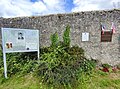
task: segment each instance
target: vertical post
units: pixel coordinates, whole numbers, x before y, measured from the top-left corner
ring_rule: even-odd
[[[39,61],[39,56],[40,52],[39,49],[39,29],[38,31],[38,53],[37,51],[38,55],[38,59]]]
[[[3,56],[4,68],[4,75],[6,79],[7,77],[7,69],[6,58],[6,54],[7,53],[3,52]]]
[[[6,79],[7,77],[7,70],[6,57],[5,47],[4,38],[4,30],[5,29],[1,28],[2,34],[2,46],[3,56],[4,68],[4,75]]]
[[[38,54],[38,61],[39,59],[39,51],[37,52]]]

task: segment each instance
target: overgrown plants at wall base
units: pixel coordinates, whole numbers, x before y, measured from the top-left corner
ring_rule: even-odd
[[[51,46],[49,47],[45,47],[42,49],[41,50],[42,54],[36,70],[37,77],[38,76],[42,77],[43,82],[48,84],[49,85],[53,85],[55,87],[57,85],[62,85],[66,86],[71,85],[69,86],[74,86],[75,83],[80,79],[78,75],[80,75],[85,72],[86,74],[90,72],[91,71],[95,68],[95,62],[92,60],[88,60],[84,55],[84,50],[81,48],[77,46],[70,47],[70,35],[69,37],[70,31],[70,27],[68,26],[67,25],[66,29],[63,34],[63,42],[62,42],[57,39],[59,39],[58,36],[56,36],[54,35],[58,33],[53,33],[55,34],[51,35]],[[52,37],[54,36],[55,38]],[[55,39],[57,40],[54,40]]]
[[[35,65],[36,67],[37,61],[35,59],[37,58],[35,57],[34,59],[30,59],[34,57],[32,56],[36,56],[33,54],[31,57],[29,53],[29,55],[26,55],[26,53],[10,53],[6,55],[8,56],[6,57],[7,59],[7,71],[8,77],[10,77],[18,73],[22,75],[26,74],[27,73],[33,72],[35,69]],[[2,50],[0,53],[0,59],[1,57],[0,62],[0,73],[1,71],[4,77],[4,72],[3,59]]]

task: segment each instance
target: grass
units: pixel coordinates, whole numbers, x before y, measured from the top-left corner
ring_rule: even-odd
[[[66,87],[68,88],[64,88],[62,87],[58,89],[62,89],[120,89],[120,72],[114,73],[106,73],[99,71],[95,71],[94,73],[89,76],[82,75],[82,79],[80,79],[79,84],[78,82],[77,88],[73,87],[75,88]],[[39,78],[35,77],[32,73],[31,73],[24,75],[25,76],[18,74],[17,74],[11,77],[12,78],[4,79],[4,77],[0,75],[1,76],[0,79],[0,89],[52,89],[54,88],[50,86],[46,86],[48,85],[42,83]]]
[[[96,72],[98,73],[94,73],[93,76],[89,77],[91,78],[85,82],[84,82],[82,86],[80,85],[78,89],[120,89],[120,72],[114,73],[106,73],[99,71]]]
[[[40,86],[40,85],[37,79],[32,76],[31,74],[28,74],[24,76],[15,75],[17,76],[12,76],[11,78],[7,79],[2,79],[0,87],[0,89],[41,89],[39,88]]]

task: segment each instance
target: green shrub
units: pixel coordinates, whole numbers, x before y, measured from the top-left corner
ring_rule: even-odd
[[[120,64],[117,64],[116,66],[120,71]]]
[[[43,53],[48,53],[49,51],[49,47],[44,47],[40,48],[40,55],[45,54]]]
[[[68,53],[72,56],[81,57],[79,56],[84,56],[84,50],[78,46],[77,45],[75,46],[69,47],[67,50]]]
[[[59,41],[58,34],[56,31],[55,33],[50,36],[51,40],[51,44],[52,48],[58,47],[57,46]]]
[[[83,72],[87,73],[91,71],[92,71],[93,68],[95,68],[95,61],[91,60],[88,60],[84,55],[84,50],[81,48],[77,46],[70,47],[70,37],[69,35],[70,29],[71,28],[67,27],[65,32],[64,33],[63,38],[63,42],[62,42],[58,40],[54,41],[51,39],[52,46],[48,47],[41,48],[41,52],[42,54],[37,67],[36,72],[37,76],[43,77],[42,78],[43,82],[49,84],[56,85],[54,86],[61,84],[59,85],[68,86],[73,86],[75,83],[79,78],[78,74],[79,75],[83,73]],[[56,38],[58,38],[57,35]],[[57,34],[56,32],[55,34]]]
[[[102,64],[102,67],[105,68],[110,68],[112,66],[108,64]]]
[[[71,58],[72,59],[68,53],[66,53],[66,51],[61,47],[59,46],[51,52],[49,53],[44,53],[41,57],[40,61],[38,65],[39,65],[37,69],[37,73],[39,76],[43,76],[43,81],[49,83],[47,84],[52,84],[56,83],[59,84],[70,83],[72,81],[70,77],[74,77],[72,73],[73,73],[69,62],[70,62]]]
[[[0,72],[2,75],[4,70],[3,65],[3,57],[1,49],[0,52]]]
[[[96,62],[92,59],[93,60],[89,60],[85,58],[86,59],[82,61],[80,65],[80,68],[85,72],[89,72],[96,67]]]
[[[69,24],[66,28],[65,32],[64,30],[63,38],[63,42],[65,47],[69,47],[70,45],[70,28]]]
[[[90,73],[90,70],[91,72],[94,67],[95,69],[95,62],[93,60],[89,60],[84,57],[81,57],[81,59],[76,59],[76,57],[70,56],[71,55],[67,53],[63,48],[59,47],[53,50],[53,51],[49,53],[45,53],[42,55],[37,68],[36,71],[37,75],[42,77],[43,82],[48,84],[57,85],[55,84],[60,85],[66,85],[71,84],[69,85],[73,86],[75,82],[79,79],[81,73],[82,75],[83,71],[85,73]]]
[[[0,68],[4,67],[3,66],[3,57],[1,49],[0,51]]]
[[[7,57],[7,62],[6,60],[7,64],[7,71],[8,77],[9,77],[16,74],[17,72],[18,74],[18,72],[22,74],[29,73],[33,71],[34,71],[35,67],[37,63],[35,59],[38,58],[33,56],[35,56],[33,52],[33,54],[32,56],[30,52],[30,54],[22,53],[7,53],[6,57],[7,55],[6,59]],[[3,75],[4,70],[2,69],[4,68],[3,63],[2,50],[0,53],[0,69]],[[32,58],[34,59],[31,59]]]

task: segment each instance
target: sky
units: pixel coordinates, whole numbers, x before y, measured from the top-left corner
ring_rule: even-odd
[[[50,14],[65,13],[77,12],[84,11],[102,10],[106,10],[111,9],[120,8],[120,0],[0,0],[0,17],[9,18],[14,17],[27,16],[31,16],[46,15]]]

